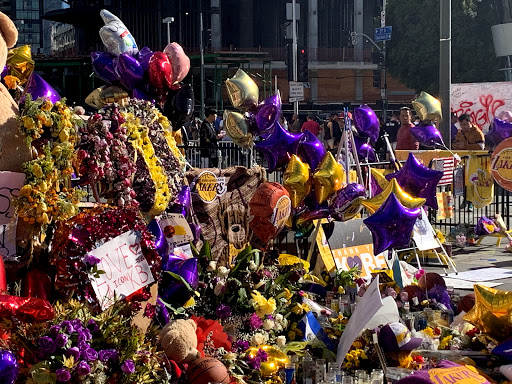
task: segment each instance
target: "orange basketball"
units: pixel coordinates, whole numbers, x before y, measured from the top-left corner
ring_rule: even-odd
[[[446,284],[444,280],[439,274],[435,273],[426,273],[418,279],[418,284],[421,288],[429,290],[435,286],[435,285],[439,285],[446,289]]]
[[[188,378],[188,384],[207,384],[211,382],[227,384],[230,382],[230,377],[226,367],[222,362],[217,359],[210,357],[204,357],[196,360],[190,364],[187,370]]]
[[[459,312],[463,311],[467,313],[468,312],[472,309],[475,303],[475,295],[474,293],[470,293],[461,298],[461,299],[458,304],[458,310]]]

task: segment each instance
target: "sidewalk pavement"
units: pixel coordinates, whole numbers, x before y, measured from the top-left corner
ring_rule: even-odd
[[[501,245],[496,247],[496,238],[490,237],[485,237],[480,245],[471,246],[467,246],[463,248],[453,248],[452,258],[456,266],[458,272],[462,272],[476,269],[493,267],[498,268],[503,268],[512,270],[512,253],[506,252],[505,247],[508,243],[506,238],[502,238]],[[491,281],[501,284],[493,288],[508,291],[512,291],[512,273],[510,278],[500,279]],[[435,272],[444,277],[445,276],[443,268],[431,265],[421,265],[428,272]],[[472,292],[472,290],[464,290],[456,289],[462,296]],[[454,271],[447,268],[446,271],[451,274]],[[481,283],[485,286],[485,281]]]

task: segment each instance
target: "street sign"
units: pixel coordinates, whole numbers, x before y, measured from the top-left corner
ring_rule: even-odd
[[[387,41],[391,40],[392,26],[386,26],[379,28],[375,28],[374,33],[374,41],[377,42],[383,41]]]
[[[304,87],[302,82],[298,82],[290,81],[289,84],[289,102],[293,102],[302,101],[304,100]]]

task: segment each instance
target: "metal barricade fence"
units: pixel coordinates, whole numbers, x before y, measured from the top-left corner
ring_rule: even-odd
[[[252,167],[253,161],[252,150],[241,147],[230,141],[220,141],[218,144],[221,156],[218,167],[222,169],[237,166]],[[205,147],[200,145],[198,140],[190,140],[187,146],[179,146],[180,149],[184,150],[187,161],[193,168],[204,168],[207,166],[208,162],[204,160],[208,158],[201,156],[205,149],[209,151],[210,147]]]

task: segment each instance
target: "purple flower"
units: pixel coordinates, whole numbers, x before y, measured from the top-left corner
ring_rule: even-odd
[[[106,350],[103,350],[99,351],[98,356],[100,361],[105,362],[106,362],[110,360],[114,361],[119,359],[119,353],[114,349],[110,349]]]
[[[90,319],[87,324],[87,330],[88,328],[90,332],[93,333],[99,332],[100,329],[99,328],[95,321],[92,319]]]
[[[55,339],[55,344],[57,348],[61,348],[65,346],[68,342],[68,337],[66,334],[62,334],[62,332],[60,335],[59,333]]]
[[[89,364],[83,360],[79,362],[77,366],[77,373],[82,376],[87,375],[89,374],[91,370]]]
[[[242,352],[246,351],[249,347],[250,346],[248,341],[240,340],[240,339],[236,341],[233,346],[232,349],[233,352]]]
[[[134,373],[135,371],[135,365],[133,361],[131,360],[125,360],[121,366],[121,370],[126,373]]]
[[[51,354],[55,352],[56,348],[55,342],[52,338],[47,336],[44,336],[39,339],[38,343],[40,348],[43,352],[47,354]]]
[[[249,319],[248,321],[252,331],[260,328],[263,324],[263,320],[259,318],[259,316],[255,313],[253,313]]]
[[[58,325],[54,325],[50,328],[50,332],[49,332],[52,337],[56,337],[60,332],[61,331],[61,327]]]
[[[67,320],[66,320],[62,322],[61,322],[60,326],[66,333],[71,334],[75,331],[74,330],[73,326],[71,322]]]
[[[149,303],[147,303],[145,308],[143,316],[148,318],[153,319],[156,314],[156,306]]]
[[[256,355],[256,357],[260,359],[262,362],[267,361],[268,357],[268,356],[267,352],[261,349],[259,349]]]
[[[86,254],[83,260],[85,264],[87,264],[91,266],[94,266],[100,263],[101,260],[96,257],[95,256],[90,254]]]
[[[66,369],[62,368],[56,370],[56,375],[57,381],[62,382],[67,382],[71,379],[71,375]]]
[[[223,304],[219,304],[216,309],[216,314],[219,319],[225,319],[230,317],[231,315],[231,307]]]
[[[70,347],[66,352],[66,357],[68,357],[68,358],[72,356],[76,362],[78,360],[80,356],[80,352],[78,348],[76,347]]]
[[[42,361],[46,359],[46,355],[43,351],[39,350],[37,350],[34,355],[35,355],[36,360],[38,361]]]
[[[86,342],[92,339],[92,336],[89,330],[87,329],[83,329],[79,331],[78,332],[78,342]]]
[[[98,355],[97,351],[92,348],[89,348],[82,351],[81,356],[84,359],[88,361],[94,361],[98,359]]]

